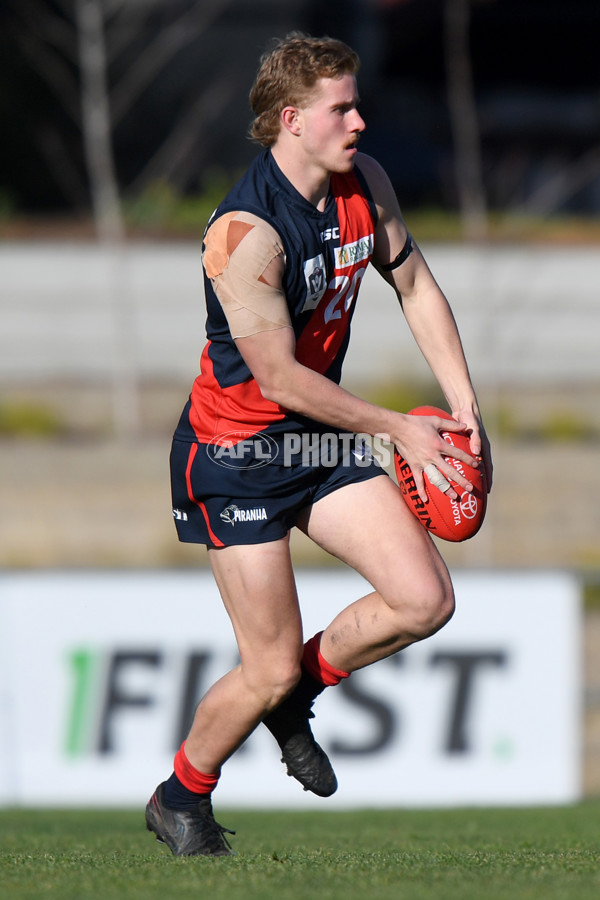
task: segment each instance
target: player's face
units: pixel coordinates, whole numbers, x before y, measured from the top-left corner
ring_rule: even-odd
[[[359,100],[355,77],[348,74],[336,79],[320,79],[307,105],[300,110],[302,122],[302,144],[309,163],[330,172],[344,173],[352,169],[357,151],[356,146],[365,124],[357,109]]]

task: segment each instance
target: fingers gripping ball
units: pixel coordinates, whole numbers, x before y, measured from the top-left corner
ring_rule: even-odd
[[[410,467],[397,451],[394,455],[395,469],[401,493],[409,509],[432,535],[451,542],[461,542],[472,538],[479,530],[485,518],[487,502],[487,490],[483,468],[473,468],[449,456],[445,460],[473,484],[473,493],[466,492],[451,479],[450,484],[459,496],[457,501],[447,497],[448,483],[434,466],[427,466],[423,472],[429,500],[424,504],[419,496]],[[441,435],[448,443],[470,453],[468,434],[442,431]],[[451,420],[450,414],[444,410],[429,405],[410,410],[410,415],[434,416]],[[427,473],[430,468],[432,479]]]

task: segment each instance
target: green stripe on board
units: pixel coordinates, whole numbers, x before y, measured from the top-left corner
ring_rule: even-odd
[[[71,698],[70,713],[67,725],[65,744],[65,751],[67,755],[73,757],[82,755],[87,750],[89,735],[89,724],[90,712],[93,706],[92,698],[97,659],[93,652],[84,650],[74,650],[69,657],[73,687]]]

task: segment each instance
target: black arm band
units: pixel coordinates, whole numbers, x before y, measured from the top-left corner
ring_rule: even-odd
[[[393,261],[387,264],[380,266],[381,270],[387,272],[394,270],[404,263],[413,251],[413,243],[411,234],[407,232],[407,237],[404,246]]]

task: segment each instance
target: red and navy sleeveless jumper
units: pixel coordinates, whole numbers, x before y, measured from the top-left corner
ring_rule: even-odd
[[[232,525],[217,507],[222,500],[239,511],[241,501],[261,499],[258,509],[265,513],[263,501],[271,489],[280,494],[282,458],[275,460],[285,435],[332,431],[325,425],[297,415],[264,397],[231,336],[226,317],[206,274],[207,340],[201,359],[201,369],[176,429],[171,460],[174,514],[180,539],[204,542],[216,547],[224,544],[211,527],[217,512],[218,524]],[[339,384],[359,287],[373,253],[376,213],[366,182],[358,168],[349,174],[333,175],[325,209],[321,213],[299,193],[280,171],[268,149],[258,156],[212,216],[210,226],[219,216],[232,211],[248,211],[267,221],[278,233],[286,255],[283,287],[296,340],[296,358],[303,364]],[[200,508],[209,536],[193,536],[189,515]],[[286,472],[284,493],[293,493],[298,481]],[[222,449],[234,447],[240,441],[244,452],[223,454]],[[218,497],[211,516],[206,501]],[[286,529],[293,525],[293,519],[284,523]],[[256,447],[258,456],[252,457],[252,447]],[[368,477],[364,467],[359,477]],[[253,442],[248,439],[255,435],[261,438]],[[269,455],[268,466],[261,463]]]

